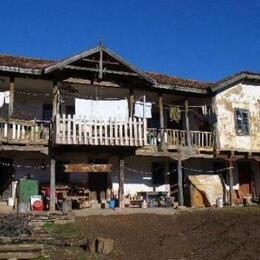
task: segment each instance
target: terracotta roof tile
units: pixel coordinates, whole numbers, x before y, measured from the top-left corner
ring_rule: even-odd
[[[162,74],[160,74],[152,72],[147,72],[146,74],[155,80],[158,84],[175,85],[192,88],[203,89],[209,89],[212,84],[213,83],[209,83],[192,80],[182,79],[183,78],[174,77]]]
[[[43,69],[47,67],[56,63],[57,61],[46,60],[33,58],[29,58],[20,56],[2,55],[0,55],[0,66],[15,67],[17,67],[25,69]],[[146,72],[146,73],[149,77],[153,79],[159,84],[171,85],[175,85],[183,87],[202,89],[208,89],[213,84],[209,83],[201,82],[193,80],[189,80],[180,78],[152,72]]]
[[[0,66],[17,67],[25,69],[42,69],[51,65],[55,63],[54,61],[39,59],[23,57],[19,56],[1,55],[0,56]]]

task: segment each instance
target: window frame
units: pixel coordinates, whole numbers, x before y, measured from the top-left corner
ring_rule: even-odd
[[[245,109],[235,108],[234,112],[235,120],[235,126],[236,134],[239,136],[246,136],[250,135],[250,114],[249,110]],[[237,121],[237,112],[240,112],[241,118],[242,116],[241,122],[242,120],[242,128],[240,132]],[[243,114],[246,114],[247,116],[247,130],[245,129],[243,121],[244,121],[244,117]]]

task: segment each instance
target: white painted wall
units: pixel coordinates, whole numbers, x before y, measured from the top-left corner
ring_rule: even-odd
[[[214,106],[217,118],[217,141],[219,149],[228,150],[241,150],[246,151],[250,150],[255,151],[260,151],[260,86],[250,85],[240,83],[232,87],[217,94],[214,100],[213,106]],[[250,123],[250,135],[246,136],[239,136],[236,134],[235,121],[235,108],[237,108],[249,110],[250,116],[249,125]]]
[[[146,158],[148,157],[134,156],[135,155],[125,158],[125,168],[133,169],[140,172],[135,172],[128,170],[125,171],[124,187],[124,191],[125,195],[129,194],[133,195],[138,192],[142,192],[153,191],[153,186],[152,179],[145,179],[153,177],[150,172],[152,168],[152,163],[157,159]],[[112,183],[112,190],[116,195],[118,191],[118,180],[119,162],[114,166],[112,174],[110,172],[110,176]],[[166,192],[170,192],[170,186],[168,181],[167,168],[166,164],[165,181],[165,185],[156,186],[155,189],[157,191]],[[114,161],[116,160],[114,157]]]

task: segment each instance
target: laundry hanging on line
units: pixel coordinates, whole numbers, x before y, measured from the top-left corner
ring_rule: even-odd
[[[85,116],[88,120],[107,121],[111,120],[119,122],[126,122],[128,119],[129,114],[128,105],[128,101],[126,100],[89,100],[76,98],[75,101],[75,112],[77,119],[80,115],[82,117],[81,118]]]
[[[141,101],[136,101],[135,106],[135,112],[134,116],[140,118],[144,118],[144,111],[145,113],[145,118],[152,118],[152,103],[150,102],[146,102],[145,101],[145,106],[143,105],[144,103]]]
[[[179,123],[181,119],[181,111],[179,107],[171,106],[173,107],[170,107],[169,111],[169,115],[170,121],[176,121],[174,122]]]
[[[10,100],[10,91],[3,91],[5,92],[0,92],[0,108],[5,104],[9,104]]]

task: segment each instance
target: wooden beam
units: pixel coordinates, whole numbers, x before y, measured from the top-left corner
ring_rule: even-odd
[[[103,59],[103,64],[112,65],[121,65],[119,62],[105,61]],[[95,60],[86,58],[84,58],[81,60],[92,63],[97,63],[95,64],[99,63],[99,60]]]
[[[159,111],[160,123],[160,127],[161,143],[161,150],[164,150],[165,148],[165,132],[164,119],[163,102],[163,98],[162,93],[159,93]]]
[[[124,192],[124,159],[120,159],[120,163],[119,180],[119,184],[118,195],[119,203],[119,207],[123,207],[124,205],[123,206]]]
[[[160,128],[163,129],[164,127],[164,120],[163,105],[163,98],[162,93],[159,93],[159,108],[160,124]]]
[[[229,168],[230,166],[229,175],[229,205],[232,206],[233,206],[233,160],[229,160]]]
[[[182,162],[179,158],[178,163],[178,198],[179,206],[183,206],[184,204],[183,187],[183,177],[182,166]]]
[[[99,173],[111,172],[112,170],[112,164],[64,164],[65,169],[64,172],[71,173],[87,173],[96,172],[94,173],[101,172]]]
[[[185,100],[184,104],[185,106],[185,118],[186,130],[187,140],[187,144],[190,148],[191,146],[191,140],[190,131],[189,118],[188,114],[189,110],[189,105],[188,100]]]
[[[100,49],[99,54],[99,79],[102,79],[103,77],[103,51],[104,50]]]
[[[120,71],[113,70],[109,70],[104,68],[103,71],[103,73],[112,74],[122,75],[131,76],[135,76],[140,77],[140,75],[136,73],[132,72]],[[73,70],[84,71],[96,72],[99,73],[99,69],[87,67],[83,67],[70,65],[68,65],[64,66],[65,69],[69,69]]]
[[[10,77],[10,85],[9,89],[10,93],[9,105],[8,110],[8,114],[9,118],[13,115],[14,109],[14,97],[15,85],[15,81],[14,77]]]
[[[60,100],[60,94],[57,81],[53,81],[53,106],[52,119],[54,120],[56,116],[59,112]]]
[[[129,117],[133,119],[134,115],[134,90],[132,89],[130,89],[129,98]]]
[[[50,211],[55,211],[56,197],[56,167],[56,161],[53,159],[51,159],[50,176]]]

